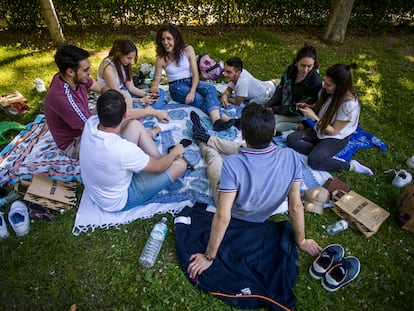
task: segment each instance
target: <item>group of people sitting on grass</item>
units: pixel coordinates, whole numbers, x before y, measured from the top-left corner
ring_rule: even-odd
[[[207,269],[213,262],[231,217],[253,222],[265,222],[287,197],[289,214],[295,234],[294,241],[302,251],[314,256],[322,249],[316,241],[305,237],[304,212],[300,194],[301,166],[297,152],[307,155],[310,167],[319,170],[349,170],[372,175],[371,169],[356,161],[346,162],[333,157],[345,147],[359,122],[360,104],[353,87],[351,70],[355,65],[335,64],[327,69],[323,82],[319,74],[316,50],[307,44],[299,50],[292,64],[288,66],[280,81],[260,81],[247,71],[239,57],[228,58],[223,72],[228,86],[220,98],[213,84],[200,80],[194,48],[185,42],[179,29],[174,24],[165,24],[156,33],[156,61],[153,81],[149,89],[138,89],[132,81],[132,62],[138,58],[137,46],[128,38],[117,39],[108,55],[99,66],[96,81],[90,77],[91,69],[88,52],[74,45],[66,45],[58,48],[54,59],[60,71],[54,76],[45,99],[44,111],[50,131],[58,147],[68,156],[80,160],[84,191],[95,204],[106,211],[121,211],[130,209],[142,204],[161,190],[166,188],[185,172],[188,164],[183,160],[184,148],[180,143],[163,156],[151,138],[169,118],[164,108],[165,91],[159,87],[162,71],[166,71],[170,96],[174,101],[199,108],[211,117],[214,131],[223,131],[235,126],[241,130],[243,144],[228,141],[209,135],[195,112],[191,113],[194,139],[198,142],[206,164],[211,189],[217,208],[212,224],[210,239],[205,249],[192,256],[187,271],[194,278]],[[287,145],[292,148],[277,149],[272,140],[276,132],[294,130],[287,138]],[[229,104],[245,105],[241,119],[234,119],[220,111]],[[88,105],[87,91],[100,93],[97,103],[97,115],[91,115]],[[149,132],[139,120],[154,115],[161,123]],[[251,189],[261,189],[259,194]],[[223,160],[222,154],[230,155]]]

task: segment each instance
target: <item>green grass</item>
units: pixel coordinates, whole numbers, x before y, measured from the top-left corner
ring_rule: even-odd
[[[239,28],[222,30],[217,28],[190,28],[185,30],[185,36],[199,54],[207,52],[215,59],[223,59],[235,55],[242,57],[248,70],[261,79],[279,78],[284,69],[292,60],[296,51],[305,43],[312,44],[317,48],[321,74],[331,65],[338,62],[357,62],[359,67],[354,74],[355,85],[362,103],[361,125],[364,129],[382,139],[388,146],[387,153],[374,148],[359,151],[354,157],[376,170],[374,177],[345,172],[339,175],[355,190],[389,211],[391,215],[376,235],[368,239],[352,229],[329,237],[324,228],[338,219],[332,211],[326,211],[322,216],[306,213],[307,236],[314,238],[323,246],[332,243],[342,243],[347,254],[357,256],[362,263],[361,273],[356,280],[335,293],[328,293],[307,272],[312,258],[300,252],[299,280],[295,288],[297,299],[296,310],[412,310],[414,303],[414,235],[398,228],[396,200],[402,190],[391,186],[393,174],[383,174],[385,170],[392,168],[414,171],[405,165],[405,160],[414,154],[413,116],[414,74],[414,35],[395,32],[367,35],[362,31],[350,31],[343,46],[331,46],[319,41],[320,29],[286,31],[278,28]],[[28,236],[17,238],[12,232],[9,238],[0,242],[0,310],[66,310],[75,302],[80,310],[233,310],[219,300],[198,291],[186,279],[179,267],[175,255],[172,217],[168,215],[170,231],[154,268],[147,270],[139,266],[138,259],[151,228],[162,215],[146,220],[138,220],[119,229],[100,229],[75,237],[71,232],[76,213],[74,209],[60,216],[53,223],[33,222]],[[2,32],[0,36],[0,94],[17,89],[28,98],[31,111],[19,117],[7,116],[0,112],[1,120],[14,120],[23,123],[31,122],[38,111],[38,102],[43,96],[36,93],[33,82],[36,77],[41,77],[48,86],[56,69],[53,59],[55,50],[49,41],[47,33],[28,35]],[[139,46],[139,62],[153,62],[155,57],[153,39],[146,28],[138,31],[112,32],[96,32],[90,31],[65,33],[67,39],[89,50],[93,69],[95,73],[99,62],[109,49],[115,36],[128,33]],[[283,216],[274,216],[275,220],[287,218]]]

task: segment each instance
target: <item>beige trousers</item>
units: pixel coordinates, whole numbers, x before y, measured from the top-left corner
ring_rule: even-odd
[[[218,189],[220,182],[222,165],[223,161],[222,155],[227,155],[234,154],[238,153],[240,147],[245,146],[244,143],[239,142],[235,142],[223,139],[215,136],[211,136],[206,144],[201,142],[199,144],[203,158],[206,163],[207,169],[207,175],[210,183],[210,187],[212,195],[216,204],[218,203]]]

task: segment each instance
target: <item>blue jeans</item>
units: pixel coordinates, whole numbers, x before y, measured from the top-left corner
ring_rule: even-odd
[[[174,182],[169,173],[166,171],[160,174],[144,172],[134,173],[129,186],[128,191],[128,198],[124,208],[121,211],[125,211],[138,206],[146,201],[162,190],[166,188]]]
[[[208,114],[213,110],[220,108],[220,104],[216,89],[214,85],[205,81],[199,81],[196,91],[194,101],[189,105],[196,107],[200,109],[207,114]],[[192,80],[190,79],[188,80],[169,84],[170,95],[173,100],[180,103],[185,103],[185,98],[190,91],[192,84]]]
[[[160,88],[159,91],[159,96],[156,102],[153,103],[152,106],[155,109],[162,109],[164,104],[165,98],[165,94],[166,94],[164,90]],[[135,103],[134,102],[133,107],[136,108],[142,107],[143,106],[137,103]],[[143,89],[144,92],[151,92],[149,88],[147,89]],[[140,97],[130,94],[134,98],[140,98]]]

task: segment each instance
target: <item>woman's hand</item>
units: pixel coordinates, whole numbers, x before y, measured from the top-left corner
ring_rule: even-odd
[[[317,119],[317,115],[316,114],[311,108],[307,107],[303,108],[299,108],[299,109],[305,117],[312,119],[310,120],[315,120]]]
[[[297,103],[296,104],[296,110],[298,110],[302,108],[303,110],[303,108],[307,108],[308,107],[307,103],[303,102],[299,102]]]
[[[211,266],[213,262],[207,259],[204,254],[198,253],[190,255],[190,264],[188,265],[187,272],[190,276],[193,280],[194,279],[199,275],[201,274]]]
[[[140,99],[142,104],[147,105],[149,105],[153,104],[156,100],[152,95],[151,97],[151,93],[145,93],[145,95]]]
[[[151,85],[150,90],[151,93],[158,93],[159,95],[159,87],[155,85]]]
[[[194,100],[195,96],[195,92],[194,91],[190,91],[187,95],[185,99],[185,104],[191,104]]]

